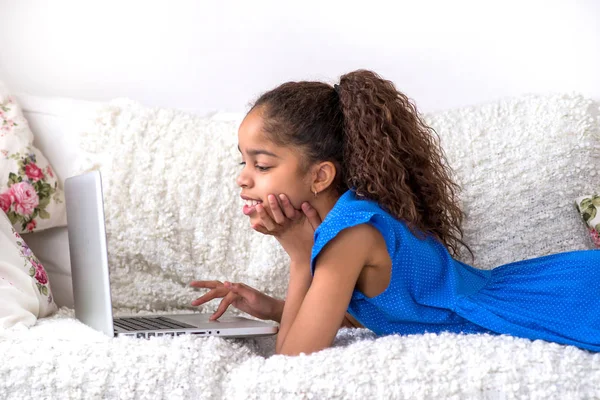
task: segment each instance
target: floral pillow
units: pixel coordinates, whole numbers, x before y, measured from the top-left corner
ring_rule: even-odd
[[[582,218],[586,224],[589,230],[592,241],[596,247],[600,248],[600,194],[594,194],[587,196],[583,196],[576,199],[576,204]]]
[[[54,302],[47,273],[42,265],[14,228],[5,214],[0,211],[0,329],[7,328],[19,323],[29,326],[33,325],[38,318],[47,316],[58,309]]]
[[[48,161],[40,151],[33,146],[33,135],[18,105],[13,97],[9,95],[5,87],[0,83],[0,210],[4,211],[17,231],[23,233],[42,230],[53,227],[66,225],[66,212],[63,192],[59,185],[58,179]]]

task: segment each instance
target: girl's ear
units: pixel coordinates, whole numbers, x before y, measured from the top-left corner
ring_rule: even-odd
[[[322,192],[326,189],[331,186],[335,179],[337,171],[335,166],[331,161],[326,161],[318,164],[314,166],[313,173],[313,181],[311,187],[312,192],[317,194]]]

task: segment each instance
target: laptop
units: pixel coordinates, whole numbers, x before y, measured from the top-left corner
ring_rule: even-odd
[[[208,321],[210,314],[204,313],[157,315],[113,318],[110,288],[101,177],[99,170],[66,179],[65,184],[65,194],[68,224],[68,233],[76,318],[87,325],[110,336],[130,336],[142,338],[157,336],[176,336],[188,334],[227,337],[248,337],[274,335],[278,330],[278,326],[242,317],[224,315],[216,321]]]

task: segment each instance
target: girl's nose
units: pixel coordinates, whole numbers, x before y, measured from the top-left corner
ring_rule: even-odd
[[[237,178],[236,179],[236,183],[241,187],[246,187],[250,186],[251,181],[246,172],[245,171],[245,167],[239,174]]]

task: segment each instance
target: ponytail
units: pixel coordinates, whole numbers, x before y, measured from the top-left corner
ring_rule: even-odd
[[[439,136],[421,120],[414,104],[389,81],[383,79],[373,72],[365,70],[358,70],[342,76],[336,88],[343,116],[344,144],[343,149],[344,173],[347,186],[356,191],[357,197],[373,200],[398,219],[405,221],[414,234],[421,232],[433,235],[448,247],[453,254],[458,255],[460,244],[470,250],[462,240],[463,233],[461,226],[463,214],[458,204],[458,187],[451,178],[451,172],[439,143]]]

